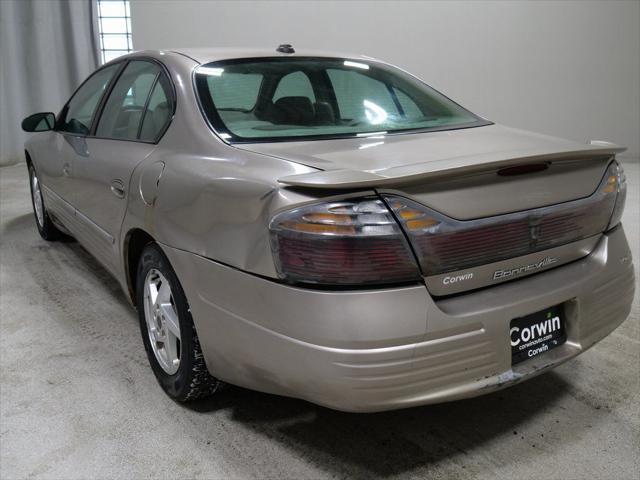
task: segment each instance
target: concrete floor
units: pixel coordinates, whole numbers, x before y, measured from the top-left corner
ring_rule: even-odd
[[[610,336],[582,356],[545,375],[498,393],[466,401],[373,415],[338,413],[301,401],[230,388],[221,397],[184,407],[169,400],[157,385],[144,354],[135,313],[113,279],[76,242],[48,243],[38,237],[31,211],[25,165],[0,168],[1,235],[0,332],[0,476],[4,478],[160,478],[179,477],[218,478],[306,478],[379,477],[508,479],[559,478],[640,479],[640,321],[637,295],[631,317]],[[639,262],[639,196],[640,162],[626,163],[630,189],[624,222],[637,266]]]

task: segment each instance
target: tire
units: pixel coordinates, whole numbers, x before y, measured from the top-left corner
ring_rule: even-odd
[[[222,383],[208,372],[185,294],[174,271],[165,255],[156,244],[150,243],[144,248],[138,264],[136,287],[137,306],[142,337],[149,361],[157,380],[165,392],[176,401],[184,402],[206,397],[213,394],[221,388]]]
[[[40,183],[36,172],[32,164],[28,164],[29,174],[29,181],[33,211],[36,224],[40,236],[45,240],[52,241],[60,239],[64,234],[53,224],[46,208],[40,187]]]

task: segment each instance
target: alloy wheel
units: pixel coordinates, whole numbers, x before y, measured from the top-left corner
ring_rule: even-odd
[[[44,209],[42,197],[38,179],[36,173],[32,168],[31,173],[32,193],[34,208],[36,219],[40,228],[44,228]]]
[[[172,375],[176,373],[180,364],[180,333],[179,318],[169,283],[165,276],[157,269],[150,269],[146,276],[144,284],[144,313],[151,347],[156,358],[161,367],[167,374]]]

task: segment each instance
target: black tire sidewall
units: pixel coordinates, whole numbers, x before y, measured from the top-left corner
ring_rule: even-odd
[[[136,283],[136,301],[142,338],[150,365],[159,383],[169,396],[179,401],[184,401],[190,390],[191,375],[194,364],[194,328],[186,297],[178,279],[168,260],[158,245],[149,243],[144,249],[138,264]],[[175,306],[179,317],[180,335],[180,364],[177,372],[171,376],[165,372],[159,364],[151,347],[145,315],[144,300],[144,282],[148,273],[152,268],[160,271],[169,282]]]
[[[33,186],[33,178],[37,176],[35,169],[31,164],[28,168],[29,172],[29,184],[30,188],[31,198],[32,207],[34,215],[34,219],[39,233],[42,237],[46,239],[46,235],[44,227],[47,219],[45,214],[44,203],[43,199],[41,199],[43,206],[43,225],[41,226],[37,218],[35,204]]]
[[[42,203],[43,224],[41,226],[37,218],[35,204],[33,186],[33,177],[37,177],[37,173],[33,165],[29,164],[28,168],[29,174],[29,184],[31,196],[31,200],[35,223],[39,233],[42,238],[48,241],[55,240],[62,236],[62,232],[54,225],[49,217],[42,194],[42,186],[40,190],[40,199]],[[40,184],[40,180],[38,177],[38,181]]]

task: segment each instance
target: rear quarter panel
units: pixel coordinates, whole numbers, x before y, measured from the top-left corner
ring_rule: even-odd
[[[126,241],[128,232],[140,228],[162,244],[192,253],[245,270],[268,276],[275,276],[275,270],[269,246],[268,223],[272,213],[291,204],[314,200],[319,195],[309,196],[278,184],[277,179],[282,176],[312,172],[316,169],[266,155],[238,149],[225,143],[211,131],[199,109],[191,81],[191,73],[196,63],[184,57],[173,54],[162,58],[170,73],[176,88],[176,111],[170,126],[156,148],[134,171],[130,181],[128,205],[120,236],[123,271],[126,271]],[[157,175],[155,198],[145,201],[141,194],[141,189],[153,188],[153,182],[149,182],[149,173]]]

